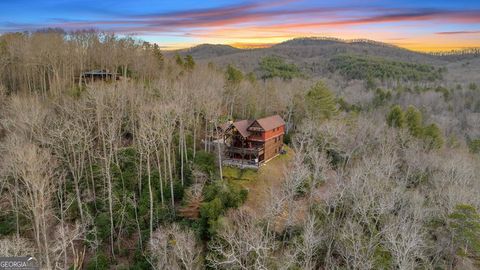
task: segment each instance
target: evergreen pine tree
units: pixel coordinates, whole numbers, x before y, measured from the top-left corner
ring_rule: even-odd
[[[184,65],[183,59],[181,57],[177,52],[175,55],[175,61],[178,65],[183,67]]]
[[[192,56],[191,55],[187,55],[185,58],[184,65],[187,70],[193,70],[193,69],[195,66],[195,62]]]
[[[228,83],[233,85],[237,85],[238,84],[242,81],[243,77],[243,73],[242,72],[231,65],[228,65],[226,73],[226,78]]]
[[[404,113],[402,109],[399,105],[394,105],[396,106],[393,106],[387,116],[387,124],[391,127],[399,128],[403,128],[405,125],[405,117]]]
[[[430,149],[438,149],[442,147],[444,143],[444,141],[443,136],[439,127],[435,124],[430,124],[424,128],[423,133],[424,138],[428,144]]]
[[[480,216],[476,209],[472,205],[461,204],[456,206],[454,212],[449,215],[449,226],[452,231],[454,238],[454,244],[460,252],[460,255],[466,255],[464,256],[472,255],[476,256],[480,255]]]
[[[334,96],[328,88],[323,82],[317,82],[309,91],[306,96],[307,113],[312,119],[316,119],[321,120],[330,118],[338,113]]]
[[[474,140],[469,140],[467,141],[470,152],[476,154],[476,153],[480,153],[480,139],[472,139]]]
[[[412,135],[413,136],[418,138],[422,136],[423,131],[422,122],[422,114],[418,109],[413,106],[409,106],[406,111],[405,114],[406,125]]]

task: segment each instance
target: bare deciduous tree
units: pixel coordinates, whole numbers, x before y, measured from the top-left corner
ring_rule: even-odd
[[[36,254],[36,250],[33,243],[28,239],[24,238],[10,237],[2,237],[0,240],[0,254],[4,257],[11,257],[18,256],[16,257],[25,256],[32,256]]]
[[[8,157],[5,161],[7,165],[8,170],[13,177],[19,181],[20,185],[19,189],[12,189],[19,193],[19,199],[22,206],[22,213],[31,220],[37,247],[41,255],[41,259],[46,268],[52,268],[52,261],[50,255],[50,239],[49,229],[53,216],[53,196],[56,191],[56,178],[58,174],[55,170],[57,167],[57,163],[48,151],[28,142],[22,141],[17,138],[12,138],[9,142],[9,150]]]
[[[156,269],[164,269],[169,270],[186,269],[191,270],[202,269],[201,255],[202,251],[201,247],[197,242],[193,232],[174,223],[174,224],[158,228],[154,233],[150,239],[149,246],[149,254],[152,261],[152,266]]]
[[[274,263],[273,256],[276,246],[273,235],[270,231],[265,231],[260,224],[244,211],[241,210],[232,211],[227,215],[228,219],[218,233],[216,237],[208,246],[210,252],[207,258],[207,262],[211,267],[219,269],[270,269]]]

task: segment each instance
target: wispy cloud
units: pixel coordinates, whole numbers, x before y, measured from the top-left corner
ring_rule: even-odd
[[[480,30],[476,31],[449,31],[441,32],[437,32],[434,34],[441,35],[457,35],[474,34],[480,34]]]
[[[262,2],[257,0],[236,3],[232,0],[233,4],[207,8],[184,9],[169,11],[148,11],[144,8],[136,11],[124,12],[109,11],[105,16],[98,16],[98,9],[95,16],[62,17],[61,13],[37,23],[7,22],[0,22],[0,32],[33,30],[49,27],[58,27],[66,30],[93,29],[146,36],[172,37],[194,40],[216,41],[223,40],[230,43],[245,44],[268,44],[293,37],[321,35],[354,35],[358,38],[369,36],[377,37],[372,31],[392,31],[396,27],[396,36],[384,35],[382,40],[394,40],[399,36],[408,41],[413,34],[398,29],[402,27],[413,27],[438,38],[450,35],[477,35],[480,31],[462,31],[480,25],[480,5],[475,8],[448,8],[444,6],[436,8],[417,8],[407,7],[399,2],[395,4],[360,4],[354,5],[340,4],[324,6],[317,2],[309,0],[290,0]],[[448,26],[449,32],[439,32],[442,26]]]
[[[471,23],[480,23],[480,10],[449,10],[427,9],[419,10],[370,8],[366,9],[352,8],[322,8],[282,9],[266,10],[264,5],[250,3],[246,4],[206,9],[197,9],[178,12],[136,15],[110,20],[59,21],[50,25],[54,27],[63,27],[69,29],[88,27],[94,27],[121,32],[152,32],[156,33],[165,32],[187,31],[193,33],[198,30],[204,30],[209,28],[238,26],[239,25],[256,24],[257,30],[264,30],[324,27],[390,23],[413,22],[427,21],[464,24]],[[290,23],[282,23],[285,21],[294,21]]]

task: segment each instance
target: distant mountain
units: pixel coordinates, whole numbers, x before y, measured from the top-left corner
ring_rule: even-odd
[[[202,44],[197,46],[185,49],[178,50],[165,53],[168,55],[173,55],[178,52],[181,55],[187,55],[187,54],[191,55],[196,59],[201,59],[215,57],[232,54],[234,53],[241,52],[242,50],[228,45],[212,44]]]
[[[215,45],[205,44],[190,48],[166,53],[171,55],[178,53],[181,55],[191,54],[196,61],[212,62],[220,66],[232,64],[246,72],[256,71],[258,68],[259,59],[266,56],[273,55],[279,56],[283,58],[288,62],[296,64],[301,70],[307,74],[314,75],[325,75],[328,71],[328,64],[331,59],[340,55],[355,55],[359,56],[381,58],[387,60],[419,64],[426,64],[438,67],[443,67],[455,62],[459,62],[468,59],[479,59],[478,55],[471,54],[439,55],[413,51],[395,46],[390,44],[367,40],[343,40],[332,38],[298,38],[283,42],[268,48],[248,49],[240,49],[225,45]]]

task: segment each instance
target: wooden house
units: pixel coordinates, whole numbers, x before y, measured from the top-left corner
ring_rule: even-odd
[[[278,115],[275,115],[254,120],[243,120],[227,123],[220,127],[223,131],[225,147],[224,150],[226,159],[244,164],[259,165],[267,161],[280,154],[283,144],[283,139],[285,131],[285,121]]]
[[[94,70],[90,71],[84,72],[81,75],[80,79],[85,83],[99,81],[115,81],[119,79],[118,74],[116,73],[110,72],[107,70]]]

